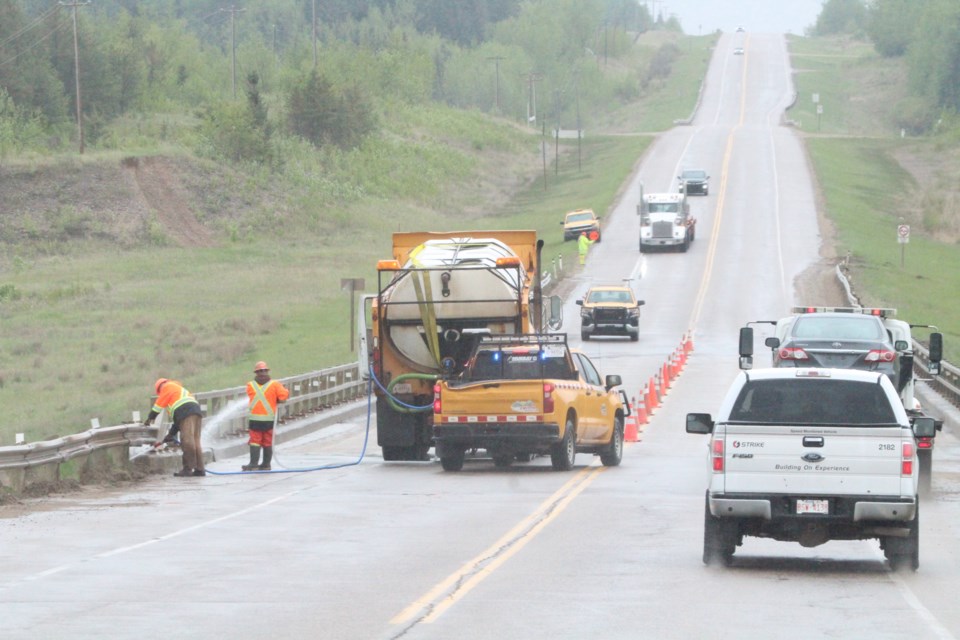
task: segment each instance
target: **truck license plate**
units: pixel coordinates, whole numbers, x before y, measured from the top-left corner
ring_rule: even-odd
[[[800,500],[797,500],[796,507],[796,514],[829,514],[828,500]]]

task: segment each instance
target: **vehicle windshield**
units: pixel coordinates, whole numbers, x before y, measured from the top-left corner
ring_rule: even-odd
[[[632,297],[628,291],[608,290],[594,290],[589,293],[587,301],[591,303],[632,303]]]
[[[588,213],[577,213],[575,214],[571,214],[567,216],[567,222],[576,222],[591,221],[595,218],[592,214]]]
[[[706,175],[705,171],[691,170],[689,171],[684,171],[682,175],[683,179],[688,180],[701,180],[705,178]]]
[[[654,203],[650,202],[647,207],[648,211],[654,213],[675,213],[679,212],[679,204],[675,202],[667,203]]]
[[[799,425],[889,426],[897,424],[895,414],[883,389],[878,383],[820,378],[793,378],[770,380],[750,380],[741,390],[729,418],[730,422]]]
[[[791,334],[793,338],[833,340],[864,340],[883,341],[887,338],[883,327],[874,317],[853,315],[845,317],[808,315],[804,315],[797,318]]]

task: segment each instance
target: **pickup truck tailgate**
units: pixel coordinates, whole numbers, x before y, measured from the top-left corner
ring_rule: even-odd
[[[442,394],[442,415],[437,417],[441,422],[457,421],[489,421],[493,422],[516,421],[543,421],[543,381],[505,381],[490,381],[459,385]]]
[[[912,478],[902,475],[904,433],[900,427],[796,427],[749,425],[727,425],[716,432],[716,438],[723,441],[725,493],[749,492],[830,495],[900,495],[912,486]]]

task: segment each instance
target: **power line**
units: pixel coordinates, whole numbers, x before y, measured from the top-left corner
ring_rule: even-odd
[[[57,32],[68,26],[66,22],[61,21],[52,29],[41,37],[28,45],[23,49],[9,58],[4,60],[0,61],[0,68],[6,67],[16,62],[19,58],[28,53],[36,47],[44,43]]]
[[[54,6],[43,14],[34,19],[33,21],[25,25],[2,41],[0,41],[0,47],[4,46],[11,41],[43,21],[55,12],[59,10],[59,6]]]

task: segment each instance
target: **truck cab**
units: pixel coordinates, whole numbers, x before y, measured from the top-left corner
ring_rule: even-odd
[[[636,210],[640,219],[639,246],[640,253],[656,248],[676,248],[685,253],[695,238],[696,226],[696,218],[691,215],[685,193],[653,193],[645,194],[641,192],[641,198]]]

